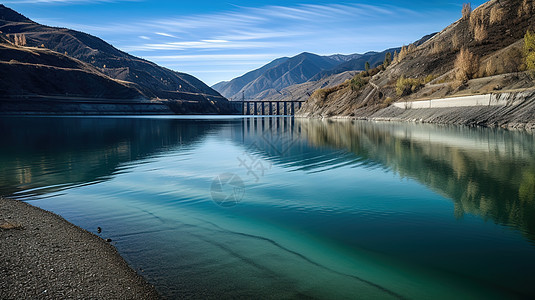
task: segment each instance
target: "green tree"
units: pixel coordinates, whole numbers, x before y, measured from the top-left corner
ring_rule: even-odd
[[[524,60],[526,67],[526,69],[530,71],[535,73],[535,34],[528,30],[525,35],[524,38],[524,49],[523,47]]]
[[[367,73],[370,69],[370,64],[371,63],[367,62],[365,64],[365,70]]]
[[[389,66],[391,64],[392,60],[392,53],[388,52],[387,52],[385,56],[385,59],[383,64],[385,68]]]

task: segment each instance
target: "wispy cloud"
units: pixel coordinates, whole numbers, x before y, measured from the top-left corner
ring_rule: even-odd
[[[176,38],[177,37],[173,35],[168,33],[159,32],[155,32],[156,36],[157,35],[168,37]]]
[[[120,49],[181,71],[197,74],[210,84],[220,80],[228,79],[262,65],[278,57],[295,55],[304,51],[322,54],[365,52],[371,50],[381,50],[409,43],[432,31],[439,30],[453,20],[445,18],[442,11],[408,5],[398,6],[391,1],[362,1],[358,3],[342,0],[336,0],[323,4],[296,4],[292,0],[283,5],[265,5],[258,7],[232,5],[224,11],[184,14],[181,9],[168,9],[151,14],[160,17],[146,18],[144,12],[134,15],[129,13],[110,19],[110,12],[103,18],[88,18],[92,22],[85,22],[77,18],[59,18],[53,15],[41,15],[47,24],[81,30],[101,37]],[[69,4],[141,1],[135,0],[7,0],[14,3]],[[182,7],[182,4],[172,3],[170,7]],[[109,5],[117,10],[119,5]],[[435,28],[428,24],[439,24]]]
[[[281,6],[247,7],[235,6],[234,10],[218,13],[193,15],[142,21],[139,27],[148,30],[153,30],[152,35],[157,35],[169,38],[177,38],[173,41],[163,40],[152,43],[124,45],[120,47],[126,51],[140,52],[145,51],[183,51],[196,49],[201,50],[224,50],[293,48],[314,41],[324,36],[339,35],[344,32],[333,31],[333,27],[358,19],[361,20],[383,18],[392,14],[392,9],[380,6],[357,4],[303,4],[294,6]],[[131,31],[127,26],[124,30]],[[151,35],[143,33],[146,37]]]
[[[144,56],[145,59],[163,61],[198,60],[204,61],[215,60],[246,60],[256,59],[254,60],[263,59],[272,59],[283,55],[281,54],[265,53],[263,54],[208,54],[186,55],[162,55],[148,56]]]
[[[260,49],[268,47],[280,46],[279,47],[287,46],[283,43],[271,42],[241,42],[237,41],[233,42],[214,40],[204,40],[200,41],[192,41],[176,42],[160,43],[137,45],[121,47],[125,51],[145,51],[168,50],[175,50],[179,51],[195,49],[210,50],[235,49],[233,50],[244,49]]]

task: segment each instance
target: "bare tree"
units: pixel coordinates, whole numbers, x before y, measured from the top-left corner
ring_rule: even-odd
[[[479,57],[474,54],[466,48],[462,48],[456,58],[454,65],[456,69],[456,79],[461,82],[464,82],[470,79],[472,79],[479,69]]]
[[[465,19],[469,18],[472,11],[471,4],[472,3],[464,3],[463,6],[462,11],[462,15],[463,19]]]

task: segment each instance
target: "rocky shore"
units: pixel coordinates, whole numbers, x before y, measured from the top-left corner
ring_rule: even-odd
[[[0,299],[158,299],[159,297],[154,288],[133,270],[127,264],[114,247],[99,237],[68,222],[59,216],[19,201],[0,198],[0,277]]]
[[[383,109],[375,110],[364,108],[357,109],[351,113],[347,112],[340,115],[325,117],[335,119],[352,119],[374,121],[393,121],[427,123],[507,128],[512,129],[524,129],[531,130],[535,129],[535,90],[530,90],[474,96],[469,96],[409,102],[397,102]],[[299,110],[296,117],[320,117],[311,114],[305,110]]]
[[[430,101],[412,102],[413,107],[401,108],[404,104],[398,105],[394,105],[367,116],[362,116],[362,119],[378,121],[405,121],[427,123],[462,125],[492,127],[500,127],[512,129],[526,129],[530,130],[535,129],[535,90],[512,93],[504,93],[493,95],[489,95],[491,100],[488,104],[486,100],[476,104],[474,103],[466,106],[466,102],[478,100],[473,97],[460,97],[442,102],[435,100]],[[413,104],[424,104],[422,107],[417,107]],[[435,106],[428,108],[423,107],[431,104]],[[447,102],[451,102],[450,106]]]

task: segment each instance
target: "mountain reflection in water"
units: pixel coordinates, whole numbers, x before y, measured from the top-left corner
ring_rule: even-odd
[[[133,268],[144,270],[143,274],[166,297],[193,295],[203,298],[297,298],[448,298],[465,297],[484,298],[535,295],[531,286],[535,278],[531,271],[535,266],[535,137],[532,133],[494,129],[400,123],[316,120],[274,117],[1,117],[0,122],[3,144],[0,148],[0,195],[13,197],[59,213],[68,220],[93,232],[99,226]],[[243,180],[243,193],[233,206],[222,207],[212,200],[214,179],[224,173],[236,175]]]

